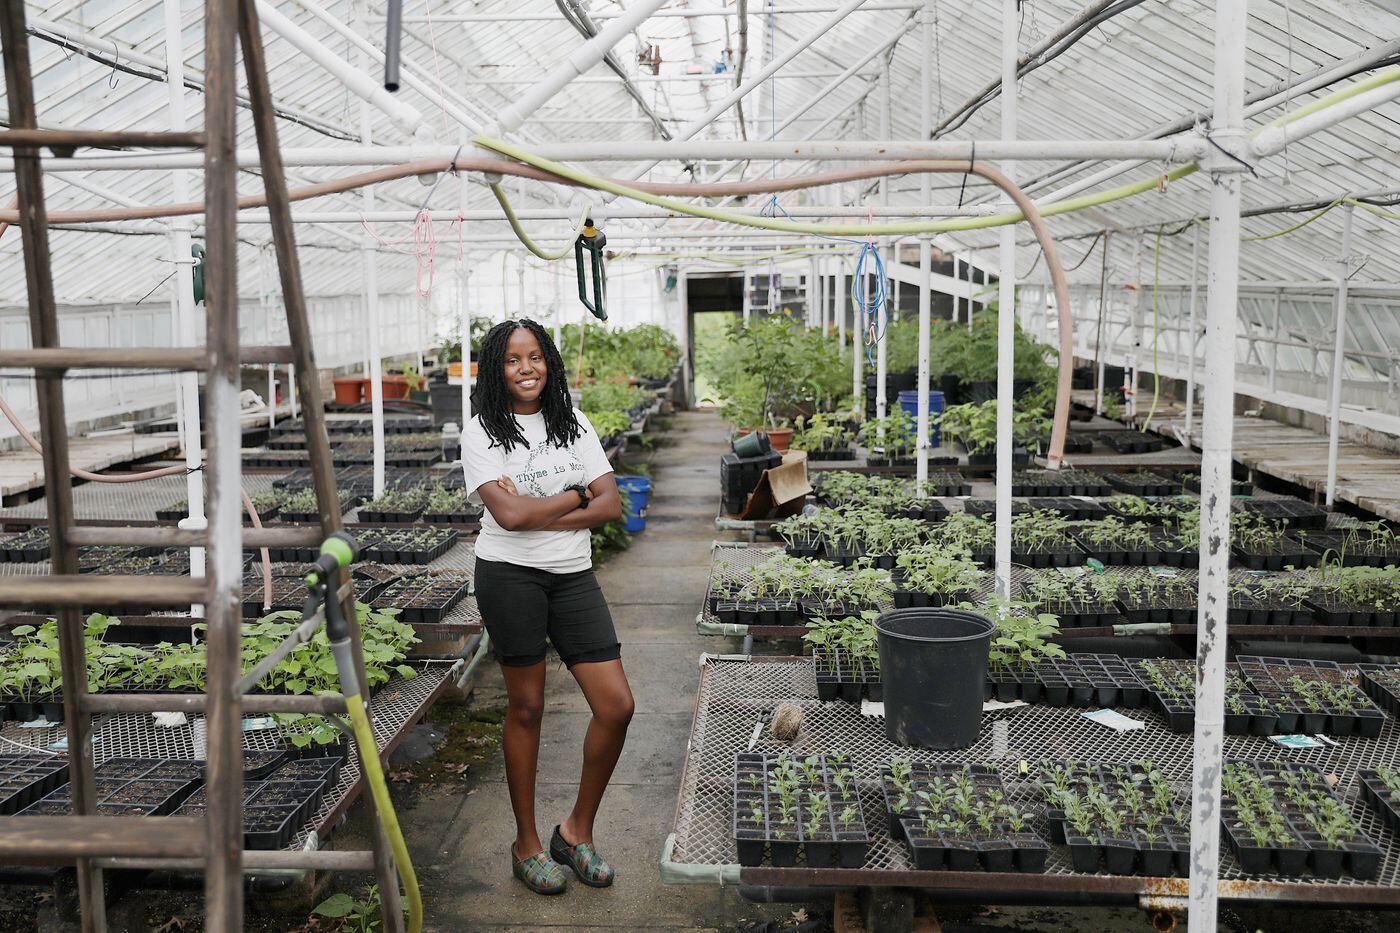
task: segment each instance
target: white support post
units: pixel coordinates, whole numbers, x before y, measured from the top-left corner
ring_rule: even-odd
[[[834,270],[832,284],[832,309],[835,316],[838,336],[838,355],[843,358],[846,351],[846,298],[844,280],[844,268],[843,261],[838,257],[834,263]]]
[[[818,295],[816,280],[817,272],[817,260],[813,257],[809,258],[805,284],[806,306],[805,320],[808,330],[817,325],[819,319],[817,311]]]
[[[975,262],[976,250],[970,250],[967,265],[968,283],[969,287],[967,307],[967,326],[970,331],[973,325],[973,296],[976,291],[974,279],[976,273]]]
[[[863,276],[858,279],[853,275],[852,280],[852,297],[859,293],[863,300],[858,306],[853,302],[852,317],[853,393],[853,418],[863,421],[866,408],[864,365],[866,356],[865,339],[866,327],[864,317],[864,308],[868,307],[869,295],[869,276]]]
[[[191,528],[206,528],[204,473],[199,469],[203,459],[201,420],[199,410],[197,373],[186,371],[177,376],[180,424],[186,469],[187,516]],[[191,346],[197,343],[197,324],[194,304],[192,241],[193,220],[181,217],[171,220],[169,237],[174,271],[172,301],[173,320],[172,337],[176,346]],[[164,0],[169,129],[175,132],[187,131],[181,10],[179,0]],[[171,171],[173,197],[180,202],[189,200],[190,180],[188,169]],[[190,552],[190,576],[205,577],[205,548],[191,547]],[[205,612],[202,603],[190,606],[191,617],[202,618]]]
[[[384,493],[386,451],[384,421],[381,338],[377,276],[377,246],[373,238],[366,233],[362,240],[363,266],[363,285],[366,307],[368,362],[368,371],[371,405],[371,422],[373,457],[372,471],[373,495],[377,498]],[[369,100],[362,98],[360,109],[361,141],[366,145],[372,145],[372,114]],[[373,185],[366,185],[362,190],[363,209],[368,213],[375,211],[375,191]],[[358,56],[360,65],[367,70],[370,66],[368,57],[362,50]]]
[[[1198,296],[1200,237],[1201,224],[1197,223],[1193,229],[1191,280],[1189,299],[1189,321],[1187,337],[1188,371],[1185,405],[1185,441],[1189,444],[1194,421],[1194,416],[1196,381],[1196,365],[1199,341],[1198,324]]]
[[[1016,233],[1013,225],[1001,227],[998,262],[1000,266],[998,310],[997,427],[995,480],[995,591],[1001,598],[1011,598],[1011,529],[1012,513],[1011,486],[1013,466],[1014,362]],[[1002,0],[1002,59],[1001,130],[1004,139],[1015,139],[1017,135],[1018,55],[1017,37],[1019,29],[1018,0]],[[1018,174],[1015,162],[1004,162],[1000,169],[1014,182]]]
[[[276,427],[276,387],[275,364],[267,364],[267,400],[269,421],[268,425],[270,434]]]
[[[471,261],[463,249],[459,253],[457,262],[459,306],[461,333],[461,406],[462,414],[461,429],[463,439],[472,417],[471,396],[472,381],[471,372],[471,305],[469,295]],[[469,185],[466,173],[459,174],[459,206],[464,209],[468,201]],[[555,319],[557,328],[558,315],[556,286],[556,306]],[[556,332],[556,346],[559,341]]]
[[[1142,341],[1144,288],[1141,274],[1142,250],[1141,236],[1134,236],[1133,263],[1133,273],[1136,287],[1133,293],[1129,334],[1129,353],[1126,363],[1124,378],[1124,411],[1132,424],[1138,411],[1138,401],[1139,369],[1142,347]]]
[[[885,290],[886,300],[877,311],[878,329],[876,351],[876,419],[884,419],[888,413],[887,382],[887,334],[892,302],[889,298],[890,281],[887,277],[881,284]],[[891,81],[889,67],[884,67],[880,73],[880,124],[882,138],[889,138],[892,118]],[[885,239],[880,242],[879,249],[884,263],[887,267],[892,260],[895,247],[891,240]],[[887,206],[889,202],[889,186],[887,178],[881,177],[878,187],[881,206]]]
[[[1228,629],[1231,487],[1242,172],[1247,168],[1241,160],[1224,153],[1247,153],[1248,139],[1243,123],[1244,81],[1248,27],[1247,0],[1216,0],[1213,140],[1222,151],[1212,151],[1203,162],[1211,177],[1205,390],[1203,422],[1199,592],[1198,601],[1196,710],[1194,743],[1188,933],[1215,933],[1217,926],[1221,776],[1223,761],[1224,689]]]
[[[750,322],[752,311],[752,286],[751,277],[747,267],[741,269],[741,277],[743,293],[742,296],[742,322],[747,326]]]
[[[922,498],[926,492],[930,443],[930,342],[932,287],[932,244],[930,236],[921,236],[918,241],[920,269],[918,301],[916,467],[916,496]],[[925,0],[919,14],[922,45],[920,84],[920,139],[927,139],[932,131],[933,76],[932,71],[933,41],[933,0]],[[922,204],[927,206],[931,199],[931,176],[922,172],[920,182]]]
[[[679,266],[677,270],[677,278],[676,293],[678,309],[676,333],[679,339],[682,358],[682,404],[688,406],[692,397],[692,370],[688,299],[688,274],[684,266]]]
[[[1347,203],[1345,207],[1341,253],[1337,266],[1337,289],[1335,323],[1336,328],[1329,399],[1329,424],[1328,457],[1325,504],[1330,511],[1334,504],[1337,475],[1341,400],[1345,362],[1346,325],[1353,224],[1353,204]],[[1274,337],[1278,339],[1277,328]]]
[[[1281,317],[1282,289],[1277,289],[1275,293],[1272,308],[1272,322],[1268,335],[1270,342],[1270,356],[1268,368],[1268,387],[1271,392],[1276,391],[1277,385],[1279,346],[1281,327]]]

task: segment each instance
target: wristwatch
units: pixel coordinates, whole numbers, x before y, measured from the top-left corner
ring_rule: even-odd
[[[574,491],[578,494],[580,501],[578,508],[582,509],[586,508],[590,500],[587,491],[586,487],[580,484],[575,484],[566,488]]]

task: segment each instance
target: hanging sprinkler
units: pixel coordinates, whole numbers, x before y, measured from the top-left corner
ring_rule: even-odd
[[[602,231],[594,226],[592,219],[589,217],[584,220],[584,225],[574,244],[579,297],[582,304],[599,320],[606,321],[607,317],[605,306],[603,282],[604,271],[603,248],[606,244],[606,238]],[[593,299],[590,303],[588,295],[588,276],[585,270],[584,254],[586,250],[590,256],[591,277],[593,286]]]

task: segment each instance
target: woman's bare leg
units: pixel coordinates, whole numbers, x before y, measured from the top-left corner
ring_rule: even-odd
[[[517,858],[525,858],[543,850],[535,822],[535,794],[541,723],[544,702],[545,662],[524,667],[500,665],[506,683],[508,707],[503,729],[503,746],[508,787],[517,829],[514,851]]]
[[[627,728],[634,711],[634,701],[620,659],[603,662],[575,664],[571,671],[583,692],[592,712],[584,743],[583,767],[577,799],[571,813],[560,825],[560,832],[570,845],[593,841],[594,821],[603,796],[625,742]]]

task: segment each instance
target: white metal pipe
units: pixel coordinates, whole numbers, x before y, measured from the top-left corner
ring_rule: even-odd
[[[1109,302],[1107,286],[1112,241],[1112,233],[1104,233],[1104,240],[1100,282],[1098,315],[1096,325],[1095,354],[1097,366],[1095,401],[1095,415],[1103,415],[1103,407],[1106,374],[1106,355],[1102,343],[1105,322],[1108,314]]]
[[[314,63],[328,72],[352,92],[384,114],[405,134],[413,138],[421,128],[426,128],[422,115],[417,109],[389,92],[363,70],[351,65],[265,0],[257,0],[258,17],[265,26],[280,36]]]
[[[1279,343],[1271,340],[1271,348],[1268,375],[1268,384],[1271,391],[1277,390],[1278,360]],[[1280,332],[1281,320],[1282,290],[1275,291],[1272,309],[1272,326],[1270,333],[1276,337]],[[1347,213],[1350,213],[1350,205],[1347,205]]]
[[[1257,158],[1262,158],[1281,152],[1289,144],[1329,128],[1347,119],[1377,108],[1400,97],[1400,81],[1392,81],[1312,113],[1286,125],[1269,127],[1261,131],[1249,146],[1249,151]]]
[[[918,299],[917,375],[916,476],[916,497],[925,496],[928,475],[928,462],[930,442],[929,420],[931,303],[932,299],[932,245],[930,237],[924,236],[919,239],[920,277]],[[933,81],[932,66],[934,50],[933,35],[933,0],[925,0],[918,16],[921,37],[920,106],[920,139],[927,139],[932,131]],[[931,199],[931,177],[927,172],[920,175],[921,203],[928,204]]]
[[[461,407],[462,415],[461,428],[463,441],[472,417],[471,388],[472,382],[470,357],[471,353],[471,324],[472,312],[469,292],[471,263],[464,249],[460,250],[457,261],[458,293],[461,333]],[[459,204],[465,208],[469,190],[465,173],[460,173],[458,181]],[[559,284],[555,277],[555,341],[558,346],[558,306]],[[464,449],[462,463],[465,464]]]
[[[1223,763],[1224,690],[1228,627],[1230,523],[1235,376],[1235,346],[1240,248],[1242,164],[1218,152],[1205,163],[1212,179],[1204,395],[1197,646],[1197,690],[1194,741],[1188,933],[1215,933],[1217,925],[1221,774]],[[1248,17],[1246,0],[1218,0],[1216,7],[1213,135],[1228,152],[1238,152],[1246,141],[1243,113]]]
[[[445,88],[439,94],[440,83],[418,74],[417,69],[407,62],[400,62],[400,79],[402,83],[442,110],[452,119],[474,132],[482,131],[491,118],[487,114],[459,95],[450,93]],[[371,67],[383,64],[384,52],[359,34],[350,24],[321,6],[314,0],[296,0],[297,4],[344,39],[367,59]]]
[[[193,525],[202,527],[206,519],[204,474],[200,469],[203,457],[197,373],[186,371],[177,376],[186,476],[187,516]],[[175,345],[190,346],[198,344],[193,285],[192,224],[189,218],[174,218],[170,225],[170,246],[174,268],[172,307],[174,314],[172,333]],[[179,0],[164,0],[167,89],[168,126],[174,133],[188,130],[188,114],[185,99],[183,41]],[[177,201],[189,200],[191,184],[190,172],[181,170],[171,173],[172,192]],[[190,548],[190,576],[203,578],[206,572],[205,548]],[[191,604],[192,617],[203,618],[203,604]]]
[[[752,287],[749,270],[745,269],[742,272],[742,285],[743,289],[742,302],[742,320],[745,325],[749,324],[751,318],[752,308],[752,295],[751,291]]]
[[[559,16],[553,13],[503,12],[491,13],[424,15],[404,15],[401,21],[406,24],[421,23],[509,23],[558,22]],[[734,15],[734,11],[726,6],[707,6],[703,7],[679,7],[655,11],[650,17],[654,19],[671,18],[691,18]],[[834,3],[814,3],[762,10],[762,14],[797,15],[834,12],[840,8]],[[919,8],[919,0],[872,0],[862,7],[862,12],[910,10]],[[591,18],[598,21],[611,20],[621,15],[621,11],[602,11],[590,13]],[[371,22],[383,22],[383,15],[370,16]]]
[[[366,311],[368,366],[367,376],[369,380],[371,407],[372,459],[372,489],[375,498],[383,494],[385,486],[386,451],[384,421],[381,336],[377,271],[377,243],[367,232],[362,239],[363,263],[363,291]],[[362,98],[360,109],[361,140],[367,146],[373,143],[371,104],[367,98]],[[361,191],[364,210],[371,213],[375,210],[375,185],[367,185]],[[370,66],[370,56],[361,48],[358,53],[359,64],[367,70]],[[357,0],[357,11],[363,13],[365,7],[364,0]]]
[[[1200,238],[1201,225],[1197,224],[1193,229],[1191,280],[1189,303],[1188,352],[1188,374],[1185,405],[1185,431],[1187,443],[1189,442],[1193,426],[1194,416],[1196,380],[1196,363],[1199,343],[1198,336],[1198,308],[1197,297],[1198,293]]]
[[[1000,266],[998,310],[997,421],[995,484],[995,587],[998,597],[1011,598],[1011,528],[1012,516],[1011,485],[1013,468],[1014,372],[1015,282],[1016,244],[1014,226],[1000,228],[999,260]],[[1017,38],[1019,30],[1018,0],[1002,0],[1002,33],[1001,134],[1006,139],[1016,139],[1018,128],[1017,98],[1019,91]],[[1004,163],[1000,168],[1014,183],[1016,176],[1015,163]]]
[[[852,310],[853,402],[853,418],[863,420],[866,412],[864,378],[864,365],[866,354],[865,340],[867,328],[863,309],[869,306],[869,275],[861,276],[858,280],[853,273],[851,287],[853,300],[859,292],[863,300],[859,302],[853,301]]]
[[[972,155],[972,141],[944,141],[923,142],[903,140],[869,141],[721,141],[693,140],[678,142],[585,142],[531,146],[531,152],[546,158],[570,162],[649,160],[709,160],[742,159],[789,161],[897,161],[919,159],[968,160]],[[989,140],[976,142],[977,157],[998,161],[1135,158],[1166,162],[1197,162],[1208,144],[1196,140],[1174,144],[1158,141],[1025,141]],[[437,145],[368,147],[348,145],[344,146],[287,147],[284,152],[286,167],[385,166],[432,158],[452,159],[458,147]],[[197,153],[122,153],[100,156],[81,156],[67,159],[42,155],[44,172],[154,170],[203,167]],[[237,149],[236,160],[240,168],[260,168],[257,148]],[[13,172],[13,159],[0,158],[0,172]]]
[[[832,309],[836,319],[838,339],[838,355],[843,358],[846,350],[846,293],[844,279],[844,261],[838,260],[835,264],[832,286]]]
[[[887,277],[881,284],[885,290],[886,300],[876,312],[878,324],[876,351],[876,419],[885,419],[888,414],[888,403],[887,336],[892,302],[890,298],[890,282]],[[880,72],[880,128],[882,137],[886,138],[890,136],[892,121],[891,79],[889,67]],[[881,239],[879,247],[886,268],[893,262],[892,250],[896,248],[889,239]],[[879,198],[882,206],[889,203],[889,178],[881,177],[878,182]]]
[[[1341,400],[1345,362],[1346,325],[1353,224],[1353,205],[1349,203],[1345,205],[1340,258],[1338,262],[1334,345],[1329,400],[1328,458],[1326,488],[1326,506],[1331,509],[1334,503],[1337,474]],[[1273,347],[1277,353],[1277,343]]]
[[[805,301],[806,305],[804,318],[807,329],[812,328],[816,324],[817,299],[816,276],[817,263],[815,257],[811,257],[808,262],[805,279]]]
[[[639,26],[653,13],[666,4],[667,0],[641,0],[635,5],[627,9],[572,52],[535,84],[516,95],[513,103],[497,115],[495,130],[506,135],[517,130],[526,118],[551,99],[574,79],[602,61],[613,46]]]

